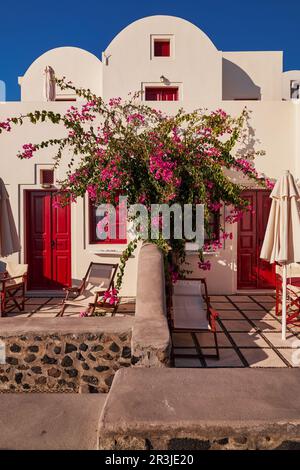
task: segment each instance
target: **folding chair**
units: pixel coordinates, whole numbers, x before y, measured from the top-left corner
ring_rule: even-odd
[[[295,263],[288,266],[287,289],[287,324],[292,324],[300,322],[300,266]],[[276,267],[276,313],[279,317],[282,313],[282,268],[279,264]]]
[[[200,355],[205,358],[219,359],[219,349],[216,328],[216,320],[218,316],[217,312],[211,307],[208,295],[206,280],[202,278],[200,279],[191,278],[186,280],[178,280],[171,290],[171,296],[168,300],[169,307],[168,312],[170,328],[172,333],[191,333],[196,347]],[[203,354],[196,333],[209,332],[213,333],[216,354]],[[173,357],[195,357],[195,354],[174,354],[174,344],[173,346]],[[188,349],[185,347],[176,347],[176,349]]]
[[[20,311],[24,311],[25,295],[27,278],[28,264],[17,264],[10,262],[6,262],[6,271],[0,275],[0,296],[1,300],[0,305],[0,316],[6,316],[7,309],[14,305]]]
[[[105,310],[112,310],[112,314],[113,316],[116,312],[119,303],[112,305],[100,299],[105,293],[105,292],[114,288],[114,280],[118,268],[118,264],[95,263],[91,262],[85,275],[80,285],[66,289],[66,296],[62,304],[62,307],[60,311],[56,316],[63,316],[65,309],[69,306],[78,307],[82,307],[84,312],[89,314],[93,314],[96,308],[100,307]]]

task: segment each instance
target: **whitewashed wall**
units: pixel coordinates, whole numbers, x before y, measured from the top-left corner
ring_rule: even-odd
[[[64,75],[68,81],[72,81],[78,87],[88,88],[100,96],[102,96],[102,63],[96,56],[84,50],[74,47],[61,47],[50,50],[36,59],[30,66],[22,77],[19,77],[19,83],[21,86],[21,101],[34,101],[36,102],[45,101],[44,88],[44,71],[47,66],[51,66],[57,77],[62,78]],[[58,95],[68,94],[71,91],[67,91],[62,92],[58,89]]]
[[[126,97],[129,92],[140,90],[144,83],[159,84],[160,75],[167,77],[171,83],[179,83],[181,87],[181,101],[175,102],[155,103],[155,107],[174,114],[180,106],[190,111],[200,107],[214,110],[220,107],[236,117],[246,105],[250,111],[250,140],[241,147],[247,151],[253,148],[266,150],[266,156],[259,158],[256,163],[257,169],[272,178],[277,178],[287,168],[300,178],[300,120],[299,101],[282,101],[280,89],[282,82],[286,88],[290,77],[282,78],[282,53],[220,53],[203,32],[187,21],[171,17],[154,16],[135,22],[120,33],[107,48],[103,57],[103,66],[99,59],[85,51],[75,48],[60,48],[50,51],[39,58],[30,66],[21,81],[22,102],[14,103],[10,102],[0,103],[0,120],[36,109],[46,108],[60,112],[65,112],[71,103],[45,103],[43,93],[43,71],[46,65],[52,65],[57,75],[64,75],[78,85],[90,88],[107,99],[118,96]],[[22,244],[21,254],[11,257],[17,261],[24,262],[24,189],[40,188],[38,177],[39,169],[49,167],[52,163],[53,149],[48,149],[40,152],[30,161],[21,161],[16,158],[17,152],[24,143],[34,142],[64,135],[64,129],[46,123],[35,126],[28,124],[14,130],[11,134],[3,133],[0,137],[0,175],[6,183]],[[82,200],[72,206],[72,276],[74,281],[82,278],[90,261],[102,259],[116,262],[119,254],[102,253],[105,248],[88,244],[87,202]],[[236,247],[237,239],[235,226],[233,241],[226,241],[224,248],[215,255],[209,255],[214,269],[207,275],[211,293],[232,293],[236,291]],[[245,91],[235,72],[230,78],[231,64],[226,65],[226,100],[222,102],[222,69],[224,78],[224,64],[222,57],[242,69],[260,89],[262,101],[234,101],[234,89],[240,99]],[[151,60],[151,35],[165,35],[173,36],[175,56]],[[122,295],[135,295],[136,281],[136,256],[128,263]],[[66,159],[55,176],[58,180],[64,177],[66,166]],[[113,248],[117,251],[122,248],[109,245],[109,249]],[[195,258],[191,257],[191,262],[196,264]],[[232,226],[224,228],[232,230]],[[293,72],[293,77],[299,76]]]

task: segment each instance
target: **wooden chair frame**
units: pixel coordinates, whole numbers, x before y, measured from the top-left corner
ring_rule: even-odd
[[[27,275],[25,274],[21,276],[20,275],[12,277],[6,272],[1,275],[0,280],[1,291],[0,292],[0,299],[1,305],[0,312],[0,316],[6,316],[6,309],[10,300],[11,300],[19,311],[24,311],[25,307],[25,296],[27,279]],[[11,281],[22,278],[22,281],[16,284],[9,284]]]
[[[218,314],[212,307],[210,303],[210,299],[208,295],[207,283],[205,278],[189,278],[185,279],[181,279],[179,280],[193,281],[197,281],[201,283],[204,287],[204,292],[206,292],[202,296],[205,302],[207,310],[207,319],[209,323],[211,329],[209,330],[201,328],[196,329],[194,328],[178,328],[174,327],[174,323],[172,315],[173,301],[172,303],[173,291],[173,285],[167,293],[167,313],[169,325],[171,333],[172,343],[172,350],[171,359],[174,364],[174,357],[185,358],[193,358],[196,356],[193,354],[180,354],[174,353],[174,346],[173,342],[172,333],[191,333],[199,356],[204,358],[211,359],[220,359],[218,341],[216,327],[216,319],[218,318]],[[209,332],[213,333],[216,352],[216,354],[203,354],[201,347],[197,338],[196,333],[200,333],[202,332]],[[185,347],[177,347],[176,345],[175,349],[188,349]]]
[[[64,312],[68,305],[68,301],[72,295],[72,300],[76,300],[77,297],[82,294],[86,286],[87,281],[91,270],[94,265],[101,266],[112,266],[112,274],[109,287],[104,290],[100,290],[95,292],[96,298],[94,303],[89,303],[88,308],[88,313],[93,314],[97,306],[106,309],[112,309],[112,315],[115,315],[118,307],[118,303],[114,306],[104,301],[98,302],[99,297],[103,296],[106,291],[114,288],[114,281],[117,271],[118,267],[118,263],[101,263],[91,262],[83,279],[79,286],[73,286],[69,288],[65,288],[66,293],[66,297],[63,301],[61,311],[55,316],[63,316]]]
[[[287,324],[300,323],[300,297],[287,286]],[[282,316],[282,281],[281,276],[277,273],[276,280],[276,316]],[[298,285],[300,278],[294,278]],[[293,307],[297,307],[294,311]]]

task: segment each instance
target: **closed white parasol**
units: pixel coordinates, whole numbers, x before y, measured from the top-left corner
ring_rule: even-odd
[[[50,65],[45,68],[44,75],[44,87],[45,99],[48,101],[55,101],[56,97],[56,91],[55,74],[53,69]]]
[[[282,285],[282,339],[286,340],[286,301],[287,291],[286,287],[287,283],[287,265],[291,263],[300,263],[300,218],[299,205],[300,195],[299,190],[291,173],[287,170],[284,175],[278,180],[271,194],[272,204],[265,236],[260,257],[272,263],[277,262],[281,264],[283,268]]]
[[[20,251],[21,248],[11,208],[8,194],[3,181],[0,177],[0,257],[6,257],[16,252]]]

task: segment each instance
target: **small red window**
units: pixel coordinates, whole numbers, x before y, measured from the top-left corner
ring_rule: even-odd
[[[54,183],[54,170],[52,169],[41,169],[40,172],[40,181],[41,185],[53,185]]]
[[[157,57],[170,57],[170,41],[168,40],[154,40],[154,56]]]
[[[146,87],[145,92],[145,100],[148,101],[178,101],[178,87]]]
[[[91,201],[89,206],[90,228],[90,244],[126,244],[127,242],[126,234],[127,226],[127,220],[122,216],[120,216],[118,208],[116,208],[116,221],[115,234],[110,233],[110,228],[109,223],[103,227],[107,229],[107,237],[105,240],[101,240],[98,236],[97,226],[101,221],[104,217],[97,215],[97,207]]]

